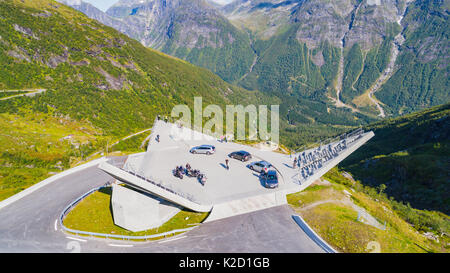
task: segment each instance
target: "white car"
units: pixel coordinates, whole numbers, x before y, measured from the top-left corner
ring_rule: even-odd
[[[252,162],[248,167],[252,170],[257,172],[262,173],[263,171],[267,173],[268,171],[272,166],[271,164],[265,161],[259,161],[255,162]]]
[[[207,154],[209,155],[215,153],[215,147],[211,145],[200,145],[202,146],[193,147],[190,151],[190,153],[197,154]]]

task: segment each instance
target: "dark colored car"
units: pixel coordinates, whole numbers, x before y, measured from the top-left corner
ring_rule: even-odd
[[[266,188],[277,188],[278,186],[278,179],[277,172],[274,170],[269,170],[267,174],[263,174],[262,177],[262,179]]]
[[[245,151],[237,151],[229,154],[229,157],[232,158],[243,161],[244,162],[250,160],[252,158],[251,154]]]

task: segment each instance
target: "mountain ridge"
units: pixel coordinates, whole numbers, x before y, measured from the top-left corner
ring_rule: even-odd
[[[449,1],[412,0],[388,1],[364,0],[339,0],[335,1],[315,0],[237,0],[225,5],[214,5],[205,1],[191,0],[181,3],[177,0],[161,1],[157,0],[139,1],[121,0],[107,12],[112,17],[140,26],[139,34],[128,35],[139,40],[144,44],[211,70],[228,82],[238,84],[246,88],[280,96],[286,101],[295,98],[306,103],[305,109],[291,109],[298,118],[292,120],[298,124],[311,118],[319,121],[324,119],[315,114],[310,100],[320,101],[333,115],[342,115],[345,109],[350,110],[357,119],[372,120],[386,115],[394,116],[447,102],[449,97],[444,87],[448,82],[448,40],[445,29],[448,24],[448,13]],[[397,91],[395,85],[409,77],[409,73],[420,73],[426,76],[403,86]],[[425,18],[434,20],[443,34],[424,30]],[[419,54],[412,63],[407,57],[417,51]],[[292,57],[301,50],[304,57]],[[426,77],[433,77],[434,81],[430,83]],[[399,53],[391,53],[397,46]],[[324,51],[331,51],[328,56],[324,56]],[[283,104],[282,108],[289,108],[289,104]],[[228,43],[237,37],[238,42]],[[278,75],[273,76],[273,70],[278,71]],[[439,23],[435,18],[444,18]],[[400,34],[405,39],[396,39]],[[430,36],[420,38],[425,33]],[[286,47],[289,38],[292,42]],[[412,40],[422,39],[420,43]]]

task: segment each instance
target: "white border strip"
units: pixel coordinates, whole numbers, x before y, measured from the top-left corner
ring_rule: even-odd
[[[309,237],[326,252],[329,253],[339,253],[334,249],[327,243],[316,233],[310,227],[300,216],[296,215],[291,215],[294,220],[308,236]]]
[[[160,244],[169,242],[185,238],[188,236],[180,236],[182,237],[178,237],[162,241],[158,242]]]
[[[102,162],[107,162],[107,157],[102,157],[102,158],[94,160],[85,164],[72,168],[52,176],[14,195],[0,202],[0,209],[1,209],[13,203],[34,192],[41,188],[58,180],[65,176],[70,175],[77,172],[97,165]]]
[[[128,245],[114,244],[108,244],[109,246],[116,247],[133,247],[133,245]]]
[[[88,241],[83,239],[71,237],[66,236],[68,237],[65,238],[72,240],[74,240],[82,242],[86,242]]]

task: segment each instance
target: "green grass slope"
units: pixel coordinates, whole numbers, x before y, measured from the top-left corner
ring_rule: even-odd
[[[343,175],[337,168],[333,168],[321,179],[304,191],[288,195],[287,200],[289,204],[319,235],[340,252],[357,253],[377,252],[388,253],[412,253],[435,252],[449,252],[448,217],[435,213],[416,210],[411,213],[419,217],[424,214],[435,219],[435,229],[430,232],[422,226],[410,224],[398,210],[396,203],[386,198],[385,194]]]
[[[426,211],[431,210],[439,211],[448,215],[450,211],[450,182],[449,178],[450,162],[450,104],[434,107],[424,111],[411,114],[398,118],[378,122],[365,128],[375,132],[375,137],[340,164],[341,168],[351,173],[356,179],[361,181],[364,185],[382,192],[389,198],[396,201],[395,206],[401,215],[417,227],[421,226],[425,229],[430,228],[436,230],[440,228],[441,224],[437,224],[440,217],[436,214],[431,215]],[[446,225],[449,226],[449,219],[444,217]],[[418,213],[416,209],[424,210]]]
[[[33,97],[20,97],[0,101],[0,198],[3,199],[55,173],[67,168],[97,151],[106,151],[106,146],[128,135],[151,127],[157,114],[169,114],[173,106],[179,104],[192,105],[194,96],[202,96],[204,106],[213,103],[222,106],[229,104],[265,104],[273,101],[270,97],[230,85],[208,70],[197,67],[186,62],[146,48],[136,41],[111,28],[107,27],[64,5],[51,0],[21,1],[6,0],[0,2],[0,90],[24,90],[41,88],[48,90]]]
[[[247,102],[257,102],[261,96],[227,84],[212,73],[179,60],[145,48],[136,41],[94,21],[68,7],[53,1],[1,1],[0,6],[0,58],[3,65],[0,70],[0,85],[1,89],[45,88],[50,90],[36,99],[19,99],[9,103],[2,103],[0,111],[4,112],[13,111],[25,105],[30,106],[35,110],[45,112],[51,107],[77,118],[88,118],[96,125],[114,134],[121,134],[150,125],[157,112],[169,112],[174,104],[191,102],[194,95],[202,96],[205,103],[212,102],[223,105],[234,101]]]

